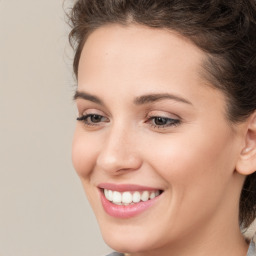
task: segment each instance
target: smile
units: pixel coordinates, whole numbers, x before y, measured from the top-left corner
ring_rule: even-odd
[[[161,197],[163,190],[155,189],[147,187],[140,186],[134,185],[123,185],[109,184],[105,184],[100,186],[99,185],[101,201],[103,208],[107,214],[113,217],[118,218],[130,218],[140,214],[155,204]]]
[[[149,200],[151,200],[160,195],[161,191],[160,190],[152,191],[138,191],[132,192],[128,191],[122,192],[105,189],[104,190],[104,194],[107,200],[117,205],[130,205],[138,203],[142,201],[145,202]]]

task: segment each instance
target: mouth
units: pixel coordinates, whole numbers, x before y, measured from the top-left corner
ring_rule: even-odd
[[[128,191],[122,192],[105,189],[103,189],[103,192],[106,199],[114,204],[119,205],[126,205],[124,206],[136,204],[140,202],[145,202],[149,200],[151,200],[160,195],[163,192],[160,190],[150,191],[144,190],[146,191]]]
[[[133,217],[139,214],[147,209],[155,203],[160,197],[164,190],[145,187],[134,185],[121,185],[107,184],[103,184],[99,186],[102,204],[105,211],[107,213],[113,217],[122,218],[128,218]]]

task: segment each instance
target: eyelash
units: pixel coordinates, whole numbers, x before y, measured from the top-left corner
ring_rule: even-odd
[[[161,116],[153,116],[149,117],[147,121],[146,122],[146,123],[154,121],[154,123],[150,123],[150,125],[154,128],[163,129],[167,127],[173,127],[171,126],[175,127],[179,125],[180,123],[181,125],[181,120],[177,119],[169,118]],[[160,121],[160,119],[165,121],[168,124],[164,124],[162,125],[156,124],[156,120],[159,119],[158,121]]]
[[[154,128],[163,129],[167,127],[175,127],[181,124],[181,120],[177,119],[175,119],[159,116],[152,116],[148,118],[145,123],[149,123],[150,126]],[[77,118],[77,121],[80,121],[84,123],[85,125],[90,126],[98,126],[98,123],[105,122],[109,122],[108,118],[105,117],[101,115],[95,114],[88,114]],[[165,122],[167,124],[160,125],[155,123],[157,119]],[[100,120],[96,122],[93,122],[92,120],[93,116],[95,118],[99,118]],[[102,121],[102,119],[107,119],[104,121]],[[90,121],[88,120],[89,118],[90,120]],[[153,124],[152,122],[153,120]]]
[[[105,118],[106,120],[107,118],[101,115],[97,114],[87,114],[85,115],[84,115],[80,117],[77,118],[77,121],[80,121],[84,123],[85,125],[90,126],[97,126],[98,124],[98,123],[102,122],[102,120],[98,122],[93,122],[92,123],[92,118],[95,117],[103,119]],[[89,117],[91,120],[89,121],[88,122]]]

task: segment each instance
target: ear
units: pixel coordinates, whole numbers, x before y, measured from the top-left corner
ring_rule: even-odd
[[[249,175],[255,172],[256,170],[256,110],[248,119],[246,122],[247,123],[246,128],[244,139],[244,144],[239,156],[239,158],[236,167],[237,172],[243,175]]]

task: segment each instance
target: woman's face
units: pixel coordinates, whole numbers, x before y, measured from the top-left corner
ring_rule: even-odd
[[[231,127],[226,118],[226,108],[224,95],[206,82],[203,78],[203,62],[206,55],[189,41],[173,32],[134,25],[126,26],[110,25],[99,28],[90,35],[84,46],[79,64],[77,92],[75,96],[79,115],[73,143],[73,162],[98,221],[105,241],[115,250],[129,252],[141,252],[166,248],[186,238],[195,239],[199,233],[204,236],[213,228],[216,232],[223,223],[237,226],[238,202],[242,180],[234,170],[240,150],[241,138],[238,127]]]

